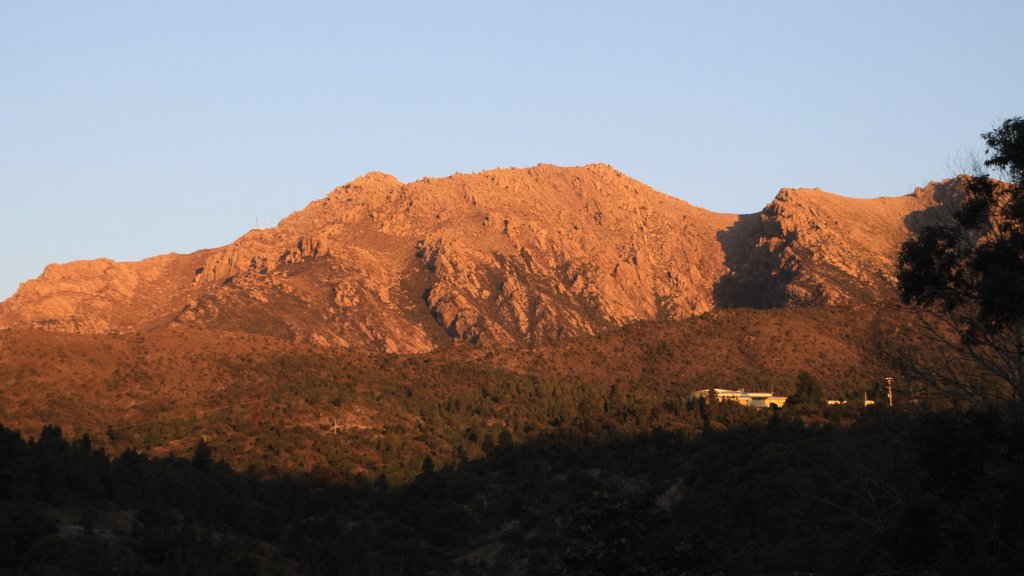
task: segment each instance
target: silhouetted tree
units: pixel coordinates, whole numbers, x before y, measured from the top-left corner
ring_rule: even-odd
[[[198,469],[204,471],[208,470],[212,463],[212,450],[204,439],[200,439],[197,443],[195,448],[191,462]]]
[[[795,393],[787,399],[787,405],[804,405],[819,406],[825,403],[824,396],[820,384],[814,376],[805,371],[800,371],[797,377],[796,388]]]
[[[698,401],[699,413],[705,427],[709,425],[710,421],[714,419],[719,400],[717,395],[716,388],[713,386],[708,389],[707,394],[699,397]]]
[[[421,470],[420,474],[418,478],[422,479],[424,478],[428,478],[434,475],[436,471],[436,466],[433,460],[430,456],[424,458],[421,466]]]
[[[957,348],[978,371],[974,374],[947,374],[938,381],[968,400],[1009,399],[1024,407],[1024,116],[1006,120],[1001,126],[982,135],[987,145],[985,167],[995,169],[1004,181],[995,180],[979,169],[976,175],[961,180],[964,198],[950,222],[930,225],[921,229],[900,248],[898,276],[900,293],[904,302],[926,309],[939,324],[933,324],[932,335],[951,334],[957,339]],[[993,389],[992,382],[1002,383]]]
[[[498,445],[498,450],[510,450],[514,447],[515,443],[512,434],[509,429],[503,428],[499,434]]]

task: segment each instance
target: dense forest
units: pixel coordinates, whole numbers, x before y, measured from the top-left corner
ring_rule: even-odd
[[[238,472],[219,460],[217,451],[200,442],[188,457],[153,458],[131,450],[115,456],[94,447],[88,436],[67,439],[53,426],[31,441],[6,428],[0,434],[0,574],[757,574],[795,571],[826,574],[1019,574],[1024,572],[1024,433],[996,411],[925,413],[874,408],[830,410],[816,407],[766,414],[723,403],[696,406],[701,432],[651,430],[628,434],[596,427],[540,436],[520,444],[503,433],[481,458],[444,466],[425,456],[413,481],[392,486],[384,475],[338,483],[314,474],[272,475]]]

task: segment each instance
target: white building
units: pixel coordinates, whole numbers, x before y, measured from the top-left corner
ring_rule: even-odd
[[[720,401],[730,401],[739,403],[740,405],[758,408],[781,407],[785,404],[787,397],[783,396],[777,396],[770,392],[748,392],[742,389],[738,390],[734,390],[719,388],[714,388],[714,396]],[[705,389],[686,393],[686,400],[691,401],[700,398],[706,398],[711,394],[711,389]]]

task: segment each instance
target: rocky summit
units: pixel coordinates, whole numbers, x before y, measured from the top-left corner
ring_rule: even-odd
[[[959,180],[935,183],[902,197],[853,200],[816,189],[783,189],[758,214],[717,214],[658,192],[604,164],[569,168],[546,165],[425,179],[407,184],[382,173],[368,173],[281,221],[276,228],[251,230],[230,245],[185,255],[169,254],[135,262],[96,260],[50,266],[0,306],[0,328],[34,328],[88,334],[139,332],[165,327],[184,326],[267,335],[293,341],[384,352],[424,352],[456,342],[503,347],[592,334],[643,319],[683,319],[719,308],[744,307],[764,308],[816,304],[855,304],[892,298],[897,247],[914,228],[948,214]]]

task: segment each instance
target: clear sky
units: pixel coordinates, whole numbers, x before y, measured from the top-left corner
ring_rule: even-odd
[[[715,211],[755,213],[782,187],[809,186],[853,196],[897,195],[953,174],[964,153],[981,150],[978,134],[1010,116],[1024,115],[1024,45],[1019,36],[1024,1],[869,1],[543,2],[346,2],[110,1],[0,0],[0,247],[0,299],[52,262],[101,257],[128,260],[227,244],[259,221],[270,224],[366,171],[385,171],[404,181],[498,167],[605,162],[663,192]]]

